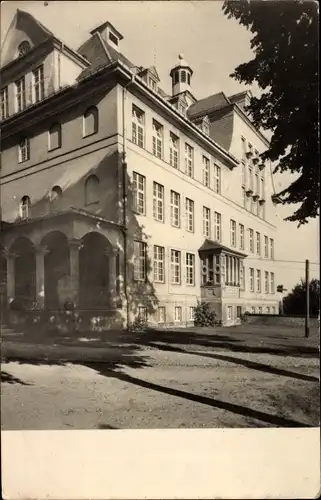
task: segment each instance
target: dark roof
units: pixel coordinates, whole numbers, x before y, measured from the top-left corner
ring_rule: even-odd
[[[235,248],[230,248],[216,241],[213,241],[209,239],[205,239],[204,243],[202,245],[199,249],[200,252],[213,250],[214,251],[222,251],[227,252],[234,255],[242,257],[247,257],[247,254],[244,253],[234,249]]]
[[[196,115],[207,114],[210,110],[214,110],[229,104],[231,104],[230,100],[225,96],[224,92],[220,92],[203,99],[199,100],[188,109],[188,116],[191,118],[198,116]]]

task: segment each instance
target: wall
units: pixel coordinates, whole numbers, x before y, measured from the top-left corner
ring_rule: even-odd
[[[258,315],[247,315],[247,323],[260,325],[264,325],[292,327],[304,327],[305,323],[305,318],[303,317],[290,316]],[[316,328],[319,326],[319,322],[318,318],[310,318],[309,324],[311,328]]]

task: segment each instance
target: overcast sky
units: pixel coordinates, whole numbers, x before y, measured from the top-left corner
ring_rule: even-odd
[[[120,50],[135,64],[143,66],[156,65],[163,89],[170,93],[171,85],[169,74],[171,67],[176,63],[179,53],[183,53],[194,72],[192,83],[194,95],[198,99],[222,90],[228,95],[243,90],[244,86],[229,77],[237,65],[251,59],[250,33],[234,20],[229,20],[222,14],[222,1],[168,1],[164,2],[152,1],[103,1],[99,2],[73,1],[49,1],[46,7],[42,1],[10,1],[1,4],[1,43],[17,8],[27,11],[33,15],[72,48],[77,49],[89,35],[90,30],[108,19],[124,37],[120,44]],[[313,262],[319,262],[319,221],[315,220],[298,229],[295,224],[281,221],[285,216],[291,213],[293,207],[282,207],[278,209],[279,222],[276,249],[276,258],[283,260],[303,261],[301,264],[279,262],[279,271],[276,278],[277,284],[283,283],[289,289],[304,275],[304,260],[308,258]],[[276,189],[288,182],[283,173],[283,178],[275,178]],[[311,265],[311,274],[318,277],[319,266]]]

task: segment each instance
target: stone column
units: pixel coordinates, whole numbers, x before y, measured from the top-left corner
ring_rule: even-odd
[[[6,258],[7,266],[6,288],[7,292],[7,300],[9,304],[15,297],[15,262],[16,254],[13,253],[8,250],[5,250],[4,253]]]
[[[112,249],[108,251],[109,265],[109,293],[111,308],[117,308],[117,301],[118,297],[117,288],[117,278],[118,280],[117,271],[117,263],[118,249],[114,247]]]
[[[79,251],[83,245],[81,241],[76,239],[71,239],[68,243],[69,248],[70,268],[70,298],[77,308],[79,301],[79,289],[80,285],[79,280]]]
[[[43,245],[35,245],[36,263],[36,301],[40,309],[44,309],[45,301],[45,274],[44,259],[45,255],[48,251],[47,247]]]

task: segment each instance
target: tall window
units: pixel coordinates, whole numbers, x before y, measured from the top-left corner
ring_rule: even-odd
[[[30,207],[30,198],[27,196],[23,196],[20,203],[20,216],[22,219],[26,219],[29,217]]]
[[[160,221],[160,222],[164,222],[164,186],[156,182],[153,182],[153,215],[154,219]]]
[[[134,241],[134,280],[139,281],[145,281],[147,276],[147,244],[143,242],[139,241]]]
[[[236,223],[235,221],[231,219],[230,222],[230,242],[231,246],[236,247]]]
[[[253,229],[249,229],[249,246],[250,252],[254,253],[254,234]]]
[[[155,120],[153,120],[153,130],[152,145],[153,155],[159,158],[162,158],[163,154],[163,127]]]
[[[274,240],[272,239],[270,239],[270,259],[274,260]]]
[[[179,140],[177,136],[176,136],[172,133],[170,133],[170,165],[175,168],[178,169],[179,163]]]
[[[207,256],[202,258],[202,285],[212,284],[220,284],[221,280],[221,271],[220,258],[219,254],[214,256]]]
[[[261,199],[265,199],[265,184],[264,177],[261,177]]]
[[[94,175],[90,175],[87,179],[85,183],[85,205],[89,205],[98,203],[99,201],[99,179]]]
[[[260,293],[261,293],[261,272],[260,270],[256,270],[257,286],[257,292]]]
[[[1,98],[0,96],[1,102],[1,120],[5,120],[9,115],[9,108],[8,91],[8,87],[5,87],[5,88],[1,90]]]
[[[44,69],[43,64],[36,69],[34,70],[32,74],[33,82],[33,102],[38,102],[44,99]]]
[[[187,197],[185,201],[186,219],[186,230],[192,232],[194,232],[194,201],[188,198]]]
[[[270,293],[274,294],[275,293],[274,274],[272,271],[270,274]]]
[[[180,306],[175,306],[174,313],[174,321],[177,322],[181,322],[182,320],[182,307]]]
[[[241,182],[242,186],[245,186],[246,184],[246,167],[244,163],[242,163],[242,178]]]
[[[146,181],[145,177],[136,172],[133,172],[133,210],[137,213],[143,215],[145,215],[145,199]]]
[[[61,147],[61,125],[58,123],[54,123],[50,128],[48,134],[48,150],[51,151],[57,149]]]
[[[145,116],[144,112],[135,106],[133,104],[132,111],[132,142],[142,148],[144,148],[144,139],[145,131],[144,133],[145,123]]]
[[[214,188],[215,192],[220,194],[221,192],[221,167],[217,165],[214,165]]]
[[[210,237],[210,209],[204,206],[203,207],[203,235],[206,237]]]
[[[207,157],[203,156],[203,184],[208,187],[209,187],[210,183],[210,161]]]
[[[25,162],[26,161],[30,159],[30,146],[29,139],[26,137],[24,137],[20,142],[18,146],[18,159],[19,163]]]
[[[193,169],[194,171],[193,164],[193,149],[189,144],[185,143],[185,172],[188,176],[193,177]]]
[[[240,245],[240,249],[243,250],[245,249],[244,240],[244,226],[243,224],[239,224],[239,237]]]
[[[246,161],[246,156],[247,148],[246,141],[244,137],[241,137],[241,159],[244,164]]]
[[[15,82],[16,103],[16,112],[19,112],[23,110],[26,106],[26,96],[25,81],[25,77],[23,77]]]
[[[58,202],[62,197],[62,190],[60,186],[57,185],[53,187],[50,194],[50,201],[54,204]]]
[[[259,232],[256,232],[256,251],[257,255],[261,255],[261,237]]]
[[[163,306],[159,306],[157,310],[157,322],[160,323],[165,323],[166,321],[166,308]]]
[[[195,306],[190,306],[189,309],[189,319],[190,321],[194,321],[195,319],[195,308],[196,310]]]
[[[94,134],[98,132],[98,109],[94,106],[90,106],[85,112],[83,116],[83,137],[86,137]]]
[[[165,280],[165,276],[164,272],[165,266],[165,251],[164,247],[160,246],[154,245],[154,281],[163,283]]]
[[[186,253],[186,284],[191,285],[195,285],[195,255],[191,253]]]
[[[255,194],[258,195],[260,194],[260,186],[259,177],[257,173],[255,175]]]
[[[221,214],[217,212],[215,212],[214,215],[215,232],[214,236],[216,241],[221,241]]]
[[[264,236],[264,257],[267,258],[268,258],[268,237],[266,236]]]
[[[265,277],[264,280],[264,289],[266,294],[270,293],[269,292],[269,273],[266,271],[265,270],[264,277]]]
[[[253,292],[254,292],[254,268],[249,268],[250,276],[250,291]]]
[[[172,284],[180,284],[181,282],[181,251],[171,249],[171,280]]]
[[[249,174],[249,189],[253,191],[253,171],[251,167],[250,166],[248,170]]]
[[[170,196],[170,200],[171,220],[171,225],[175,227],[180,227],[180,194],[172,190],[171,189]]]

